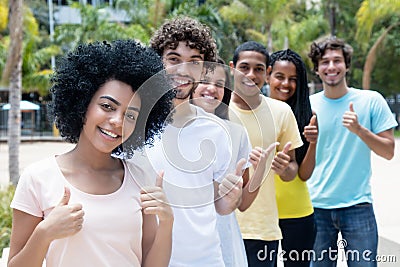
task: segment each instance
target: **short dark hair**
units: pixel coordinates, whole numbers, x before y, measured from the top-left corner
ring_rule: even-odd
[[[296,74],[297,78],[296,83],[296,89],[294,95],[287,100],[286,102],[291,108],[296,118],[298,126],[299,131],[301,134],[304,130],[304,127],[308,125],[310,120],[312,116],[312,111],[310,102],[309,97],[309,90],[307,78],[307,73],[305,64],[301,57],[295,52],[289,49],[277,51],[271,54],[270,59],[271,72],[273,71],[275,63],[278,61],[286,61],[290,62],[294,64],[296,68]],[[301,136],[304,145],[300,147],[295,150],[296,154],[296,160],[298,163],[300,165],[304,158],[308,148],[309,144],[303,134]]]
[[[150,45],[161,57],[165,49],[174,49],[178,46],[179,42],[185,42],[190,48],[199,50],[201,54],[204,54],[204,61],[216,62],[217,49],[216,42],[212,35],[211,31],[209,27],[190,17],[178,17],[167,21],[153,34],[153,35],[150,41]]]
[[[346,68],[350,68],[353,51],[353,48],[348,44],[344,42],[345,41],[334,36],[332,36],[317,42],[313,42],[310,47],[310,51],[308,55],[312,61],[313,65],[313,69],[316,73],[318,70],[318,63],[324,55],[327,49],[334,50],[342,50],[346,66]]]
[[[61,136],[71,143],[77,143],[85,122],[88,105],[99,88],[109,80],[118,80],[131,86],[133,91],[138,93],[141,99],[141,109],[138,116],[135,130],[131,136],[126,140],[122,150],[122,144],[112,152],[132,156],[135,149],[152,142],[154,135],[159,133],[165,125],[169,114],[172,109],[172,100],[174,95],[170,88],[166,76],[162,75],[163,67],[162,60],[152,49],[148,48],[133,40],[119,40],[110,43],[104,42],[96,42],[88,44],[82,44],[78,46],[59,61],[54,74],[51,79],[52,85],[50,90],[52,94],[52,101],[49,105],[50,114],[60,132]],[[140,88],[146,81],[146,89]],[[156,80],[152,81],[154,76]]]
[[[257,42],[253,41],[248,41],[244,43],[243,43],[236,48],[234,52],[233,59],[233,65],[236,66],[236,64],[239,58],[239,54],[244,51],[254,51],[260,53],[264,55],[266,59],[266,66],[269,66],[269,55],[268,51],[265,46]]]

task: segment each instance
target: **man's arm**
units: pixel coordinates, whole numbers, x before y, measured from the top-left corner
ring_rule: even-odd
[[[385,131],[375,134],[368,129],[359,124],[358,119],[357,113],[354,112],[353,103],[350,103],[349,107],[349,111],[345,112],[343,116],[343,125],[350,131],[357,135],[373,152],[382,157],[388,160],[392,159],[394,155],[394,149],[395,145],[393,129],[389,129]]]

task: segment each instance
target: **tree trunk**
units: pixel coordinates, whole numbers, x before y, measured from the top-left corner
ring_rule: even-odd
[[[378,54],[378,49],[380,45],[383,41],[390,30],[396,26],[400,25],[400,23],[398,23],[390,26],[382,33],[368,52],[365,63],[364,64],[363,74],[362,85],[363,89],[369,90],[370,88],[371,73],[372,73],[376,60],[377,52]]]
[[[10,180],[12,184],[17,185],[19,178],[19,148],[21,132],[21,115],[20,106],[22,86],[22,54],[23,32],[23,11],[22,13],[23,4],[23,0],[10,0],[9,5],[9,19],[10,41],[9,52],[3,76],[3,81],[9,81],[9,98],[10,108],[8,116],[8,134],[9,170]]]

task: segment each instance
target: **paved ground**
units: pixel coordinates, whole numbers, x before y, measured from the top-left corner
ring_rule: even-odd
[[[393,257],[389,259],[391,255],[396,257],[396,263],[380,263],[379,266],[400,266],[400,215],[399,211],[400,197],[400,139],[396,139],[396,146],[395,157],[390,161],[385,160],[375,155],[372,156],[373,172],[373,177],[371,182],[374,200],[374,204],[379,230],[380,239],[379,248],[379,255],[387,260],[393,261]],[[22,169],[30,163],[51,155],[62,153],[71,149],[74,145],[61,142],[39,142],[22,142],[20,149],[20,168]],[[7,143],[0,142],[0,185],[6,184],[8,175],[8,148]],[[337,266],[347,266],[343,262]]]

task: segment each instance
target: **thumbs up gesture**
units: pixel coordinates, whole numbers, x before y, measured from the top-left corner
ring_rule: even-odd
[[[351,101],[349,105],[349,110],[344,113],[342,122],[343,126],[347,128],[349,130],[354,133],[357,133],[358,131],[361,127],[358,121],[358,117],[356,112],[354,110],[353,104]]]
[[[222,181],[219,185],[218,189],[218,193],[220,197],[227,199],[225,200],[231,203],[236,203],[232,205],[236,207],[239,203],[241,198],[242,192],[243,181],[242,177],[243,173],[243,167],[246,162],[246,159],[242,158],[243,159],[240,159],[236,166],[235,172],[233,173],[228,174]]]
[[[291,159],[289,155],[288,154],[289,151],[291,146],[291,142],[287,142],[284,147],[283,150],[278,152],[273,159],[271,169],[275,171],[275,173],[281,176],[285,171],[288,166],[289,166],[290,160]]]
[[[249,188],[249,192],[253,192],[258,189],[261,184],[263,179],[265,176],[266,166],[267,160],[272,152],[275,152],[276,146],[278,146],[280,142],[274,142],[266,149],[264,150],[263,148],[259,147],[255,147],[251,152],[249,158],[249,160],[252,165],[254,169],[254,172],[251,178]]]
[[[318,125],[317,116],[315,115],[313,115],[310,120],[309,125],[304,127],[303,135],[304,135],[306,139],[309,143],[314,144],[317,142],[318,136]]]
[[[142,209],[143,214],[148,214],[157,215],[160,222],[165,221],[173,221],[173,213],[172,209],[168,203],[165,194],[163,190],[163,181],[164,173],[162,170],[157,176],[155,186],[147,186],[142,188],[140,197]]]
[[[49,214],[41,223],[50,241],[57,239],[64,238],[75,234],[83,228],[83,222],[84,212],[81,204],[69,204],[70,198],[71,193],[69,187],[64,187],[64,194],[57,206],[56,205]]]

